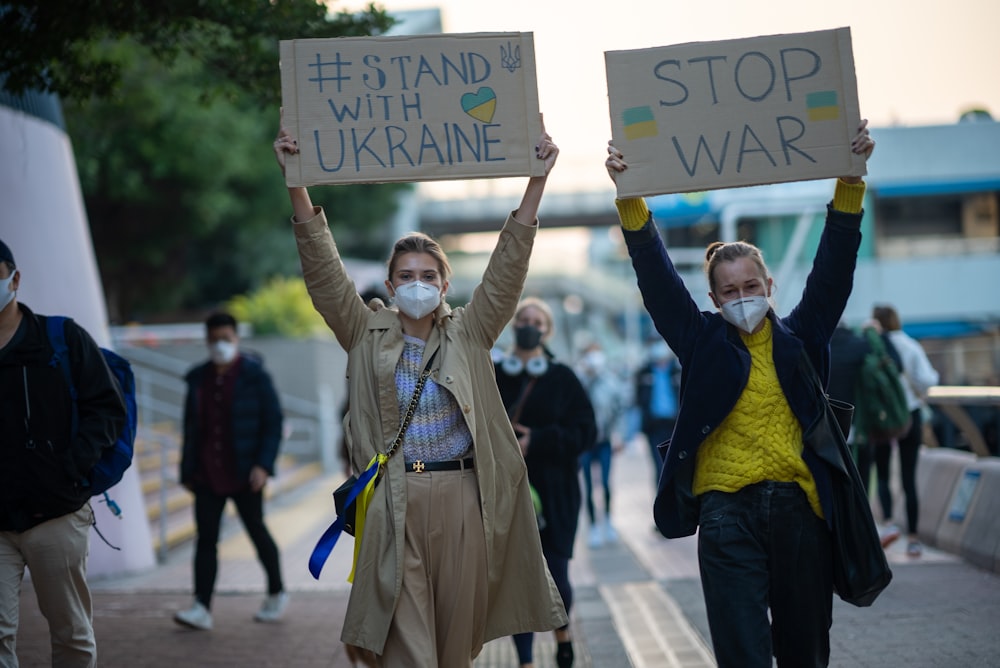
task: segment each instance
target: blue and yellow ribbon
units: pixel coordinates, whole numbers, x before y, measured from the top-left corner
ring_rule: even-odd
[[[364,527],[366,514],[379,476],[388,462],[388,455],[376,454],[350,491],[344,505],[346,511],[353,503],[357,503],[356,516],[354,555],[352,566],[348,581],[353,583]],[[310,572],[317,581],[323,567],[343,531],[345,517],[339,516],[322,535],[310,555],[308,566]]]

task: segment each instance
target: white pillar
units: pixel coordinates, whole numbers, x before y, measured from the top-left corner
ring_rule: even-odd
[[[38,313],[68,315],[88,331],[101,346],[110,346],[107,312],[70,141],[63,128],[55,123],[0,104],[0,236],[11,248],[22,276],[17,298]],[[89,571],[93,575],[109,575],[152,568],[155,562],[137,465],[133,464],[111,494],[123,512],[121,519],[114,517],[103,502],[93,501],[98,528],[120,551],[112,550],[92,531]]]

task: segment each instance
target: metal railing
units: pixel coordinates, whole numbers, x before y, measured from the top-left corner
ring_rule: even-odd
[[[980,427],[968,413],[967,406],[987,406],[1000,407],[1000,387],[994,386],[934,386],[929,389],[926,399],[927,403],[940,409],[962,433],[968,441],[971,449],[978,456],[992,456],[989,447]]]
[[[135,376],[140,438],[144,442],[153,446],[158,456],[158,496],[156,503],[159,507],[157,532],[159,548],[158,558],[164,559],[169,546],[169,491],[178,484],[176,464],[171,461],[171,453],[180,451],[184,402],[187,389],[183,377],[190,367],[189,362],[140,346],[118,345],[118,352],[131,362]],[[332,396],[325,396],[322,388],[317,402],[279,392],[279,397],[285,417],[282,450],[286,453],[305,458],[316,457],[321,461],[324,471],[334,470],[336,466],[334,448],[323,446],[334,442],[336,430],[335,421],[337,417]],[[168,428],[154,428],[165,424]]]

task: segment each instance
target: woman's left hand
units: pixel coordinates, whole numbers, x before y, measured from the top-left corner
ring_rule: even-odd
[[[535,152],[536,158],[543,160],[545,168],[545,176],[549,174],[555,163],[558,156],[559,150],[558,146],[554,144],[551,137],[545,130],[544,121],[541,114],[539,114],[542,124],[542,131],[538,141],[535,146]]]

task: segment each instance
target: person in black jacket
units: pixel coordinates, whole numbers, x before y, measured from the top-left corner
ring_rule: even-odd
[[[864,359],[871,349],[865,339],[841,322],[834,331],[830,343],[831,368],[827,393],[829,397],[856,406],[858,401],[865,398],[856,396],[856,387],[859,374]],[[870,482],[870,470],[873,459],[871,444],[856,439],[853,427],[847,438],[867,493]]]
[[[97,664],[91,597],[86,578],[90,528],[94,521],[87,478],[105,448],[111,448],[126,423],[126,408],[116,382],[98,346],[85,330],[68,318],[64,324],[71,373],[77,388],[76,425],[73,429],[73,400],[61,368],[49,364],[55,354],[47,339],[45,319],[15,299],[22,278],[10,248],[0,240],[0,665],[18,665],[15,653],[20,587],[26,567],[30,570],[39,608],[49,625],[53,666],[89,667]]]
[[[191,608],[176,613],[174,619],[179,624],[201,630],[212,629],[210,607],[218,567],[217,548],[221,518],[228,498],[233,499],[240,517],[267,575],[269,592],[254,620],[264,622],[277,621],[283,614],[289,598],[283,587],[278,549],[263,520],[263,487],[273,474],[282,434],[282,411],[271,378],[258,359],[240,352],[236,320],[231,314],[221,312],[210,315],[206,321],[207,341],[211,359],[191,370],[185,378],[188,387],[183,422],[184,438],[180,468],[180,482],[195,495],[194,509],[197,533],[194,567],[195,600]]]
[[[865,184],[857,175],[838,178],[811,269],[799,301],[783,318],[773,310],[773,279],[758,247],[743,241],[713,241],[706,250],[704,270],[715,310],[702,310],[677,272],[644,198],[620,197],[615,203],[643,302],[657,330],[678,357],[682,369],[681,402],[671,440],[661,449],[664,461],[653,506],[654,521],[664,536],[672,539],[697,533],[699,568],[715,659],[720,668],[770,668],[776,658],[777,665],[818,668],[829,665],[833,586],[831,525],[845,520],[834,516],[830,466],[843,464],[829,443],[806,437],[826,405],[813,380],[817,375],[825,388],[829,372],[829,342],[850,297],[861,231]],[[867,159],[875,145],[863,120],[850,142],[850,151]],[[621,150],[610,142],[605,165],[613,182],[629,167]]]
[[[554,326],[552,312],[543,300],[529,297],[518,305],[513,322],[515,345],[495,366],[498,387],[526,463],[529,481],[540,497],[542,510],[541,543],[546,562],[562,598],[568,614],[571,608],[573,592],[568,577],[568,565],[572,556],[581,505],[578,465],[579,456],[595,444],[597,433],[594,411],[585,389],[572,368],[554,360],[544,343],[552,337]],[[556,663],[559,668],[566,668],[573,663],[573,649],[568,625],[556,631],[557,648]],[[531,666],[533,662],[533,633],[514,635],[520,666]]]

